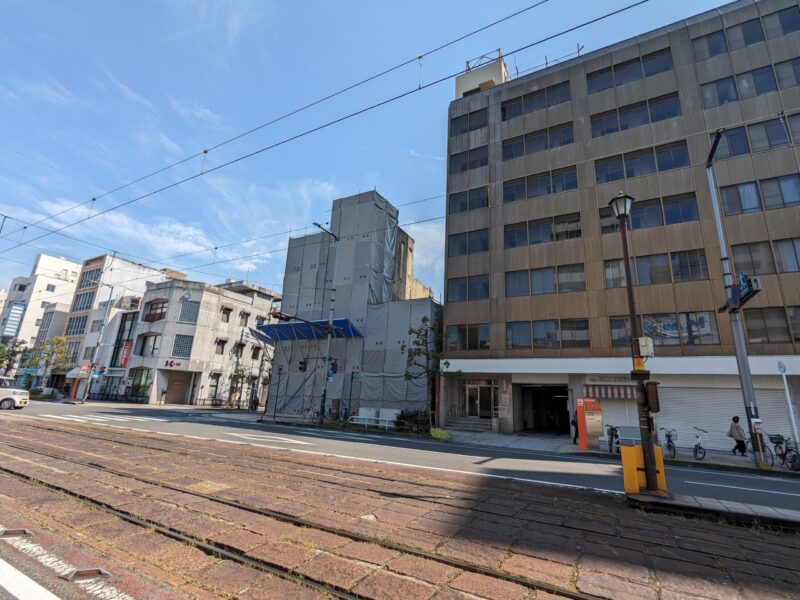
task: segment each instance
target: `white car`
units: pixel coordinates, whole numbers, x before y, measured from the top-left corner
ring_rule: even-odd
[[[17,388],[13,379],[8,377],[0,377],[0,409],[4,409],[9,410],[13,408],[20,409],[29,404],[29,392],[23,389]]]

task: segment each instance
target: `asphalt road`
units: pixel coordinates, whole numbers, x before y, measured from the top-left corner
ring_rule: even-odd
[[[537,451],[519,450],[408,438],[401,436],[258,423],[258,415],[186,408],[168,408],[147,406],[95,404],[73,405],[35,401],[23,410],[0,413],[13,418],[35,418],[65,423],[89,423],[102,426],[131,428],[143,431],[192,436],[293,451],[314,453],[449,471],[472,473],[490,477],[513,478],[542,484],[586,488],[609,493],[622,493],[621,467],[618,461]],[[800,478],[771,476],[687,467],[667,467],[667,479],[670,492],[795,510],[800,504]]]

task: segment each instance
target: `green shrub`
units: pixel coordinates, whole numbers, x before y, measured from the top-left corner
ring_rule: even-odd
[[[430,417],[428,411],[418,411],[402,410],[396,418],[396,428],[407,431],[414,433],[425,434],[430,433]]]
[[[439,440],[446,441],[450,439],[450,435],[446,432],[438,428],[431,428],[430,435],[434,438]]]

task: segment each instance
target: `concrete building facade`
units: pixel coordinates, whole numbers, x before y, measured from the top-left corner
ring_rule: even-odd
[[[656,356],[647,363],[662,392],[658,426],[679,429],[679,444],[693,444],[693,425],[709,429],[708,447],[727,448],[727,424],[735,413],[744,416],[727,313],[716,312],[725,302],[717,239],[704,166],[714,131],[726,127],[714,164],[734,269],[760,277],[765,289],[743,310],[760,412],[767,430],[787,434],[788,418],[776,362],[786,363],[794,393],[800,392],[800,162],[800,7],[792,0],[742,0],[511,81],[501,61],[473,70],[457,82],[457,98],[449,106],[449,148],[445,326],[451,377],[447,378],[441,417],[452,424],[466,418],[482,424],[495,416],[503,432],[568,432],[577,397],[599,398],[606,424],[635,424],[636,408],[630,396],[629,328],[620,234],[607,202],[622,191],[635,198],[630,237],[636,297],[645,335],[654,339]]]
[[[105,391],[106,396],[122,394],[129,399],[150,403],[185,404],[231,404],[246,406],[252,397],[260,398],[263,383],[269,376],[271,356],[251,334],[250,329],[268,322],[275,304],[280,301],[280,295],[255,285],[240,281],[230,281],[219,286],[184,280],[171,280],[158,283],[149,283],[141,301],[141,311],[125,313],[112,344],[112,354],[108,364],[126,369],[123,388]]]
[[[428,386],[424,379],[409,380],[405,377],[406,359],[401,347],[410,343],[408,328],[419,325],[424,316],[432,321],[438,317],[438,307],[431,298],[432,291],[413,277],[414,240],[398,226],[398,210],[376,191],[334,200],[329,229],[339,241],[322,232],[290,239],[283,285],[282,313],[307,321],[324,321],[328,320],[332,289],[334,291],[334,318],[348,320],[357,334],[332,340],[330,355],[337,367],[335,374],[325,362],[324,325],[316,329],[317,339],[295,339],[276,342],[269,401],[271,406],[281,414],[306,415],[318,411],[323,387],[328,376],[326,416],[357,415],[359,408],[428,410]],[[286,330],[292,330],[292,323],[286,323]]]

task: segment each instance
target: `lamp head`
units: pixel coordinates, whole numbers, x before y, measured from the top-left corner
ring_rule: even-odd
[[[620,191],[619,195],[615,197],[609,202],[609,206],[611,207],[616,218],[626,218],[630,216],[633,201],[633,197]]]

